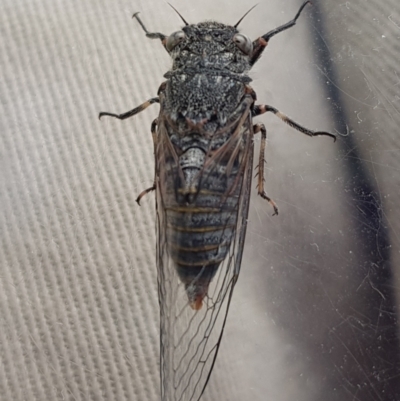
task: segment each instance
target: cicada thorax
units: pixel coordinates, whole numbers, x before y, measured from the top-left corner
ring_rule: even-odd
[[[162,197],[166,235],[166,247],[170,257],[173,261],[180,280],[184,285],[190,306],[196,310],[200,309],[207,294],[210,283],[216,274],[221,263],[226,259],[236,234],[240,197],[245,165],[243,158],[247,156],[249,143],[252,139],[251,132],[251,121],[249,111],[253,99],[245,95],[242,101],[225,125],[214,132],[207,132],[204,120],[196,124],[188,120],[178,124],[167,117],[159,118],[158,136],[159,144],[156,158],[159,162],[159,187]]]

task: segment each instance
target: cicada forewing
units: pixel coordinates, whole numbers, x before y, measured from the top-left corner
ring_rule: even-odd
[[[201,157],[193,147],[192,162],[185,163],[170,140],[171,130],[179,129],[160,113],[156,144],[157,228],[158,232],[157,259],[161,328],[160,350],[161,356],[161,384],[163,401],[198,401],[207,384],[217,356],[234,287],[239,273],[246,230],[253,162],[253,130],[250,109],[253,100],[245,99],[224,127],[210,136],[210,150]],[[219,148],[213,149],[212,143],[219,137],[228,139]],[[190,135],[189,131],[180,134]],[[202,133],[203,139],[208,133]]]

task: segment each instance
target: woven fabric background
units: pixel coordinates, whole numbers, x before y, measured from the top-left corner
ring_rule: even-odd
[[[159,41],[149,40],[131,15],[138,10],[148,29],[169,34],[179,29],[182,22],[166,2],[155,0],[70,0],[3,0],[0,18],[1,90],[0,147],[0,401],[154,401],[159,400],[158,306],[155,259],[155,201],[151,193],[137,206],[135,197],[153,182],[153,161],[150,125],[158,112],[157,104],[127,121],[97,118],[99,111],[125,112],[154,96],[171,62]],[[223,343],[204,401],[400,401],[400,364],[397,323],[400,288],[400,220],[398,204],[400,183],[400,64],[400,6],[397,0],[350,0],[346,2],[316,1],[304,11],[295,27],[274,37],[251,74],[259,103],[271,104],[308,128],[341,133],[336,144],[326,138],[308,138],[287,127],[273,115],[256,118],[268,127],[266,190],[280,207],[280,215],[272,217],[271,207],[253,193],[242,271],[235,292]],[[176,0],[172,3],[191,24],[209,18],[233,25],[255,2],[219,0]],[[242,31],[254,39],[295,16],[301,1],[262,1],[240,24]]]

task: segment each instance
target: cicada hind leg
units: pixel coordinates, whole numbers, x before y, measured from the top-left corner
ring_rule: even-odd
[[[327,132],[310,130],[302,126],[272,106],[266,105],[255,105],[252,110],[252,116],[254,117],[269,112],[273,113],[288,125],[300,132],[310,137],[321,136],[328,136],[332,138],[336,141],[336,135]],[[264,174],[265,154],[267,134],[264,124],[257,124],[253,126],[254,134],[261,132],[261,142],[259,158],[258,171],[256,176],[258,176],[258,182],[257,186],[259,195],[268,201],[274,209],[274,215],[278,215],[278,209],[275,203],[266,193],[264,189]],[[255,93],[254,93],[253,97],[255,98]]]
[[[273,215],[278,215],[278,208],[275,202],[269,197],[265,191],[264,186],[265,179],[264,178],[264,166],[266,162],[265,157],[266,142],[267,136],[267,132],[264,124],[257,124],[253,126],[253,130],[254,134],[261,132],[261,142],[260,149],[258,166],[256,167],[258,170],[256,177],[258,176],[258,181],[257,185],[258,193],[262,198],[267,200],[271,205],[273,207],[274,211]]]

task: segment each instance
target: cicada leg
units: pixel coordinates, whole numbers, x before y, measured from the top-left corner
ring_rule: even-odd
[[[300,125],[272,106],[264,105],[257,105],[253,107],[252,114],[253,117],[269,112],[273,113],[291,127],[311,137],[318,136],[327,136],[332,137],[336,142],[336,136],[330,133],[319,131],[312,131]],[[258,170],[258,194],[271,203],[274,209],[274,215],[279,213],[275,202],[264,192],[264,171],[266,140],[267,135],[265,127],[263,124],[257,124],[253,126],[254,134],[261,132],[261,141]]]
[[[308,0],[302,4],[295,17],[290,21],[270,31],[253,42],[253,46],[254,48],[250,58],[250,65],[254,65],[259,59],[266,46],[267,46],[270,39],[277,34],[294,26],[301,13],[307,4],[312,2]]]
[[[276,204],[266,193],[264,187],[264,183],[265,181],[264,176],[265,154],[267,134],[266,128],[265,128],[264,124],[257,124],[253,126],[253,130],[254,134],[261,132],[261,141],[258,167],[257,165],[258,171],[256,177],[258,176],[258,182],[257,186],[259,195],[270,203],[274,210],[273,215],[278,215],[278,209]]]
[[[146,189],[142,191],[136,199],[136,201],[140,207],[140,202],[141,198],[143,198],[147,193],[151,192],[156,189],[155,183],[154,182],[153,186]]]
[[[133,14],[132,18],[134,18],[138,21],[142,28],[145,32],[147,37],[151,39],[159,39],[162,41],[164,41],[165,40],[167,36],[163,34],[158,32],[152,33],[148,32],[147,28],[145,26],[141,20],[138,15],[140,13],[138,12],[137,12]]]
[[[110,116],[121,120],[126,119],[135,115],[139,113],[154,103],[159,103],[159,97],[154,98],[150,99],[139,106],[125,113],[121,114],[117,114],[106,112],[99,112],[99,120],[103,116]],[[140,206],[140,201],[143,196],[152,191],[156,189],[154,180],[152,187],[148,188],[141,192],[137,198],[136,197],[136,201]],[[156,136],[157,118],[152,123],[151,128],[151,132],[153,140],[154,151],[156,147]]]
[[[267,112],[272,112],[283,121],[290,126],[295,129],[310,137],[319,136],[328,136],[332,138],[336,141],[336,135],[330,133],[319,131],[313,131],[306,128],[300,125],[275,108],[271,106],[267,105],[257,105],[253,107],[252,116],[257,116],[263,114]]]
[[[100,120],[102,116],[109,116],[120,119],[121,120],[126,119],[135,115],[146,109],[148,107],[154,103],[159,103],[159,99],[160,98],[156,97],[148,100],[139,106],[129,111],[122,114],[117,114],[106,112],[100,112],[99,114],[99,118]]]
[[[140,206],[140,201],[144,196],[150,192],[151,192],[156,189],[156,186],[155,181],[154,179],[153,185],[150,187],[142,191],[139,195],[136,200],[136,201]],[[154,148],[154,152],[156,148],[156,129],[158,121],[157,117],[152,123],[151,126],[151,132],[153,140]]]
[[[307,0],[302,4],[295,17],[290,21],[270,31],[261,37],[268,42],[270,38],[281,32],[294,26],[301,13],[307,4],[310,3],[311,5],[311,1]]]

